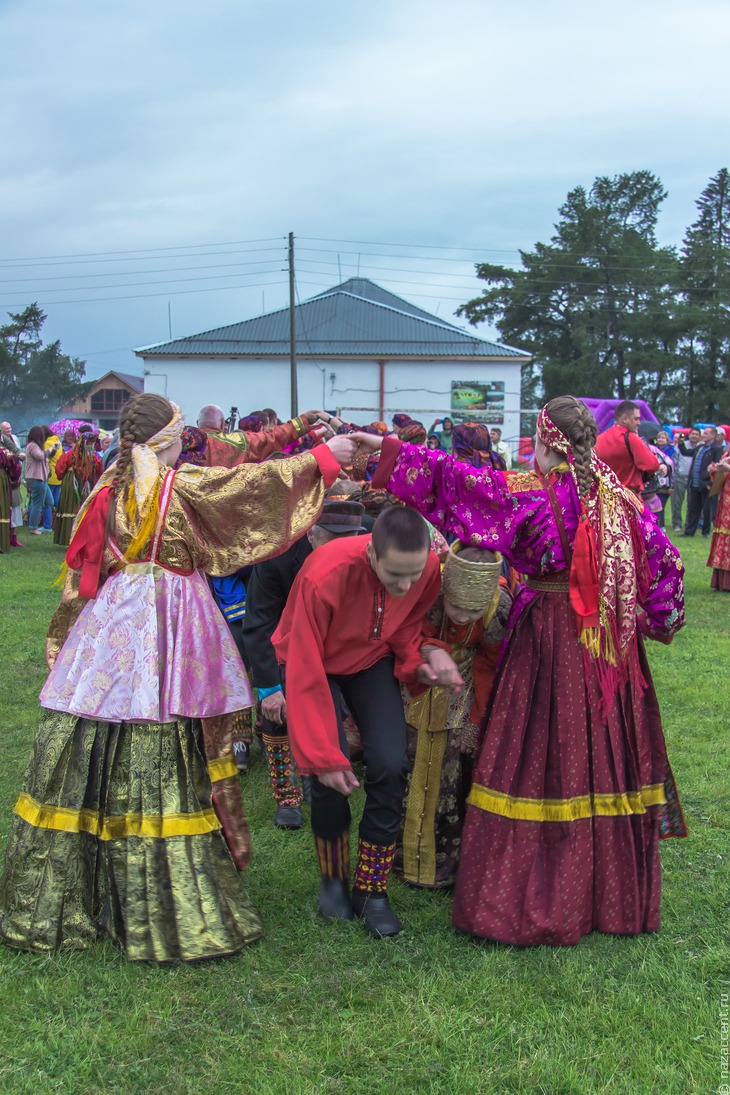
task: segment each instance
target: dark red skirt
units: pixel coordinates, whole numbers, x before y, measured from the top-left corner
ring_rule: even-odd
[[[596,671],[576,636],[575,619],[566,593],[541,592],[528,604],[517,624],[495,686],[467,811],[453,911],[454,925],[472,934],[515,945],[571,945],[593,930],[624,935],[659,930],[661,875],[658,837],[686,834],[665,747],[659,710],[639,632],[627,679],[610,702],[602,697]]]

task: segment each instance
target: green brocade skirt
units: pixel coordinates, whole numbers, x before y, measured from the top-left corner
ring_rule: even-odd
[[[215,802],[226,783],[220,761],[207,762],[202,721],[182,718],[170,723],[104,723],[61,712],[44,711],[7,848],[5,870],[0,886],[0,936],[13,948],[44,952],[84,948],[106,935],[123,948],[129,960],[167,961],[200,959],[235,953],[263,934],[258,914],[248,898],[221,825]],[[230,830],[236,819],[229,814],[225,823]]]
[[[76,486],[76,479],[73,469],[69,469],[63,476],[54,526],[53,542],[62,546],[68,546],[70,543],[73,526],[80,504]]]

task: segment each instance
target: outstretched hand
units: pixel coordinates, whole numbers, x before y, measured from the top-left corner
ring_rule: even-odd
[[[353,773],[350,769],[341,771],[325,773],[317,776],[319,782],[330,789],[337,791],[345,796],[349,796],[353,790],[361,786]]]

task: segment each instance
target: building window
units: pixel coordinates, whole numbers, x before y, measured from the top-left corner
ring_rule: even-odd
[[[101,389],[92,394],[91,399],[91,412],[120,411],[126,402],[130,399],[130,395],[129,391],[121,389]]]

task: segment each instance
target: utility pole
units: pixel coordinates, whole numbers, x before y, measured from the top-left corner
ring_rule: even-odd
[[[290,328],[290,371],[291,401],[290,418],[296,416],[298,412],[298,394],[296,348],[296,330],[294,262],[294,235],[290,232],[288,237],[289,243],[288,250],[289,272],[289,291],[290,297],[289,306]]]

